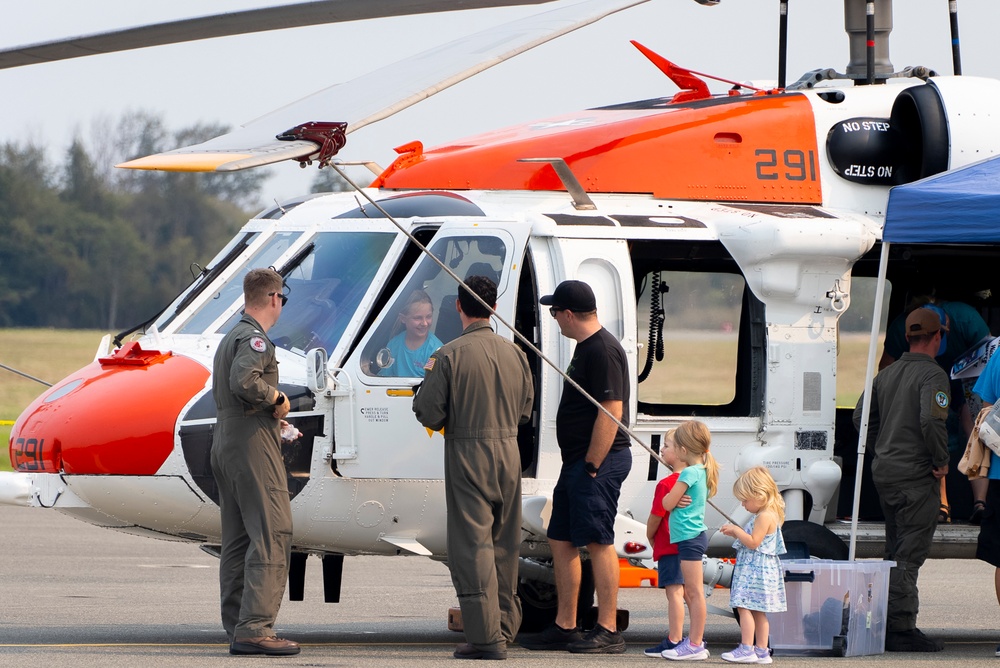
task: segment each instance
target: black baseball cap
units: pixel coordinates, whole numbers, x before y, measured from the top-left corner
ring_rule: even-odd
[[[593,290],[587,283],[576,280],[568,280],[560,283],[551,295],[543,296],[540,300],[541,304],[580,313],[587,313],[597,311],[596,300]]]

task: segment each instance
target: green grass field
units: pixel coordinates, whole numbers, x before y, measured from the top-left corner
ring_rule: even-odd
[[[50,383],[54,383],[92,361],[104,332],[84,330],[28,329],[0,329],[0,363]],[[39,395],[45,390],[45,386],[0,368],[0,421],[12,421]],[[0,451],[0,470],[10,470],[9,447],[10,425],[0,425],[0,436],[4,445]]]

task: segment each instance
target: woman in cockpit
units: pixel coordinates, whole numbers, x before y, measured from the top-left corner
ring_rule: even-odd
[[[433,305],[430,297],[425,291],[417,289],[411,293],[398,316],[398,320],[394,329],[403,329],[388,341],[387,346],[393,361],[378,373],[382,376],[409,377],[424,377],[424,366],[430,357],[443,343],[430,331],[433,321]]]

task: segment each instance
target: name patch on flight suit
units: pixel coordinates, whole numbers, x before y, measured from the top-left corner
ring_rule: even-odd
[[[252,349],[258,352],[265,352],[267,348],[266,343],[262,337],[258,336],[255,336],[250,339],[250,345]]]

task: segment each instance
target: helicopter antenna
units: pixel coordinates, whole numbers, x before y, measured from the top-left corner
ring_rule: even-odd
[[[8,366],[0,363],[0,367],[15,374],[39,383],[48,387],[52,387],[52,384],[23,372]]]
[[[953,71],[954,75],[958,76],[962,74],[958,19],[958,4],[957,0],[949,0],[949,7],[953,65]]]
[[[779,9],[779,38],[778,83],[777,87],[784,90],[786,83],[787,51],[787,37],[788,27],[787,22],[788,0],[780,0]]]

